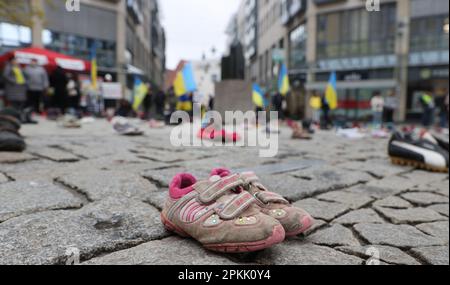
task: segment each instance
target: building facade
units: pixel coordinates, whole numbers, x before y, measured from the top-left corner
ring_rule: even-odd
[[[108,73],[125,86],[132,84],[132,75],[140,75],[157,87],[162,87],[164,83],[165,57],[165,35],[164,30],[160,23],[158,2],[145,0],[80,0],[80,11],[66,11],[66,1],[56,0],[47,1],[41,0],[34,0],[33,3],[44,12],[44,17],[35,20],[31,28],[21,26],[0,20],[0,48],[1,52],[25,46],[38,46],[83,59],[89,60],[91,56],[92,45],[96,46],[99,69],[100,75]]]
[[[418,99],[423,91],[430,91],[438,97],[448,93],[448,69],[449,3],[445,0],[380,0],[380,7],[369,5],[374,1],[350,0],[282,0],[271,4],[279,7],[278,12],[273,12],[279,17],[279,21],[273,20],[264,11],[278,11],[275,7],[268,9],[258,8],[260,20],[258,27],[257,65],[260,69],[258,76],[248,76],[246,79],[270,86],[270,77],[273,82],[276,73],[270,71],[276,58],[267,60],[266,52],[271,46],[281,48],[285,55],[284,61],[288,65],[292,88],[290,106],[291,112],[299,117],[307,116],[311,113],[306,103],[312,91],[324,92],[331,73],[336,72],[338,80],[339,110],[335,114],[353,120],[366,120],[370,115],[370,98],[376,89],[386,94],[393,91],[397,94],[400,104],[396,119],[401,121],[417,117],[420,112]],[[262,7],[273,1],[258,1]]]
[[[209,100],[210,98],[214,98],[216,93],[215,88],[216,83],[221,80],[221,64],[220,60],[203,58],[202,60],[194,61],[191,62],[195,78],[195,82],[197,83],[197,91],[193,94],[195,94],[194,102],[202,103],[206,106],[208,106]]]

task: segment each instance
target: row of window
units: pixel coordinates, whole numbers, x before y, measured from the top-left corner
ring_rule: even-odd
[[[95,42],[97,49],[97,60],[100,66],[107,67],[114,67],[116,62],[116,44],[112,41],[97,40],[85,37],[69,34],[56,32],[48,30],[44,30],[42,36],[43,43],[46,48],[68,55],[87,60],[90,60],[91,54],[91,48]],[[31,29],[27,27],[6,23],[0,23],[0,52],[2,53],[17,48],[30,46],[32,41],[31,36]]]
[[[383,5],[380,12],[370,13],[363,9],[349,10],[336,13],[319,15],[318,20],[317,47],[318,57],[322,59],[331,58],[360,56],[386,54],[391,54],[395,52],[396,27],[396,8],[395,4]]]

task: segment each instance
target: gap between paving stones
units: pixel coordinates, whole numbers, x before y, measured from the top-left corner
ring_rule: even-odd
[[[89,203],[91,203],[95,201],[89,197],[89,194],[84,191],[83,190],[71,185],[69,185],[60,180],[58,179],[60,178],[55,178],[53,181],[54,184],[59,186],[71,193],[82,200],[83,202],[87,202],[84,206]]]
[[[16,181],[13,177],[9,175],[5,172],[0,172],[0,174],[3,174],[8,180],[9,181],[5,183],[11,182],[15,182]]]
[[[50,145],[49,147],[63,151],[75,156],[81,159],[82,160],[88,160],[89,158],[82,155],[78,154],[71,150],[58,145]]]
[[[159,189],[167,189],[167,185],[171,183],[170,182],[166,185],[162,182],[160,180],[154,179],[148,176],[144,176],[140,175],[142,178],[148,181],[158,188]],[[165,168],[167,169],[174,168],[172,167],[168,167],[170,168]],[[158,192],[160,192],[159,190]]]

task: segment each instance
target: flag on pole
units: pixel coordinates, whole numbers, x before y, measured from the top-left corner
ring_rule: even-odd
[[[330,79],[327,86],[325,96],[331,110],[337,109],[338,108],[338,104],[337,85],[337,77],[335,72],[332,72],[331,76],[330,74]]]
[[[138,110],[140,106],[143,102],[148,93],[148,89],[147,85],[143,83],[141,79],[137,76],[135,78],[133,94],[133,106],[132,106],[134,111],[138,111]]]
[[[187,63],[183,68],[176,76],[174,83],[174,88],[175,94],[179,97],[195,91],[197,90],[197,86],[195,81],[194,74],[191,63]]]
[[[186,94],[178,97],[178,101],[176,107],[176,109],[182,111],[186,111],[188,112],[193,110],[193,108],[191,98],[188,94]]]
[[[98,86],[98,75],[97,56],[97,47],[95,42],[94,42],[91,47],[91,52],[90,57],[91,55],[91,85],[92,89],[96,90]]]
[[[257,107],[264,108],[266,105],[265,98],[263,93],[259,85],[255,83],[253,86],[252,96],[253,102]]]
[[[281,95],[285,96],[289,93],[291,88],[290,87],[289,77],[287,68],[285,64],[282,64],[280,69],[278,83],[278,90]]]

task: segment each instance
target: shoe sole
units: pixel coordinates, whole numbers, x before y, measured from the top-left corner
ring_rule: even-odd
[[[310,229],[313,225],[314,223],[314,219],[310,216],[306,216],[308,217],[304,217],[300,222],[302,226],[299,230],[287,233],[286,232],[286,237],[288,238],[297,236],[305,232]]]
[[[448,173],[449,172],[449,168],[442,168],[431,166],[421,162],[398,157],[392,157],[391,155],[391,160],[393,164],[404,166],[409,166],[417,168],[434,172],[444,173]]]
[[[272,234],[269,238],[261,241],[238,243],[233,243],[213,244],[203,245],[206,249],[217,252],[226,253],[242,253],[260,251],[268,248],[285,240],[286,235],[284,229],[281,225],[279,225],[274,227]],[[175,225],[166,218],[161,213],[161,219],[165,227],[168,231],[173,232],[177,234],[182,237],[188,238],[192,238],[191,236]]]

